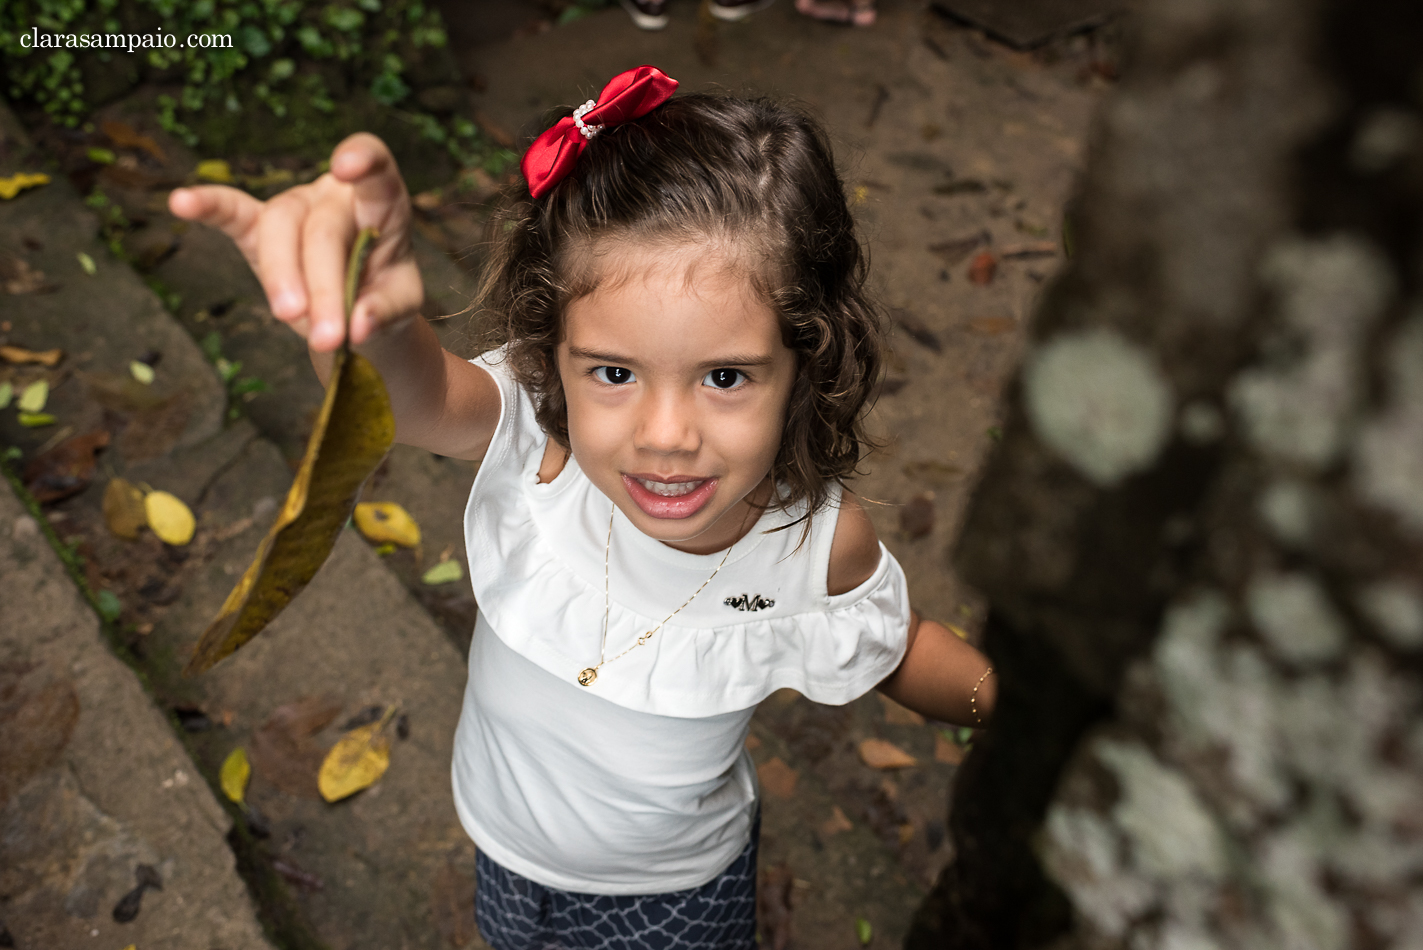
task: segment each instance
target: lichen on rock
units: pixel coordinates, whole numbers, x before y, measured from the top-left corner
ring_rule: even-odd
[[[1276,653],[1286,660],[1300,664],[1323,662],[1335,658],[1344,647],[1348,633],[1345,624],[1318,581],[1306,575],[1296,574],[1263,574],[1251,579],[1246,594],[1246,603],[1252,623]]]
[[[1394,294],[1394,278],[1387,262],[1371,244],[1354,235],[1342,234],[1314,241],[1296,237],[1281,242],[1266,256],[1261,277],[1274,289],[1286,334],[1275,349],[1280,351],[1241,373],[1230,386],[1229,399],[1252,446],[1268,456],[1316,467],[1326,466],[1338,456],[1360,399],[1360,360],[1367,332]]]
[[[1174,401],[1170,385],[1150,355],[1115,332],[1101,328],[1063,334],[1047,342],[1030,359],[1024,373],[1026,407],[1036,435],[1092,482],[1103,487],[1115,485],[1129,475],[1149,467],[1169,439]]]

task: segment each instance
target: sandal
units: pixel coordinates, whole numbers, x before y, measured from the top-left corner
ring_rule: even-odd
[[[796,10],[802,14],[824,22],[863,27],[873,26],[876,19],[875,0],[796,0]]]

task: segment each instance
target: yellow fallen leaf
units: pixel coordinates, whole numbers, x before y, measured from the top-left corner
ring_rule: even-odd
[[[18,420],[21,425],[28,428],[37,428],[52,425],[57,421],[56,417],[51,414],[45,413],[35,413],[22,411],[18,413]]]
[[[375,783],[388,770],[390,739],[381,732],[395,713],[395,707],[390,707],[379,721],[353,730],[344,737],[329,751],[318,773],[318,789],[327,802],[338,801]]]
[[[57,365],[63,357],[63,352],[60,348],[43,351],[32,351],[22,347],[14,346],[0,346],[0,357],[12,364],[38,364],[50,367]]]
[[[154,491],[147,494],[144,499],[147,523],[157,536],[167,544],[181,546],[190,543],[194,535],[196,523],[193,514],[186,504],[172,494],[162,491]]]
[[[967,643],[969,637],[968,633],[960,627],[950,623],[943,624],[956,636]]]
[[[76,258],[80,265],[87,275],[92,276],[96,275],[97,271],[96,265],[92,258],[86,253],[82,252],[76,252]]]
[[[460,580],[463,575],[461,566],[458,561],[451,560],[440,562],[423,573],[422,582],[427,585],[433,586]]]
[[[385,386],[373,364],[344,346],[336,352],[326,396],[309,440],[303,462],[274,524],[262,541],[251,564],[201,638],[184,672],[187,676],[203,672],[256,636],[303,589],[327,558],[355,506],[362,484],[384,457],[393,441],[395,427]],[[346,310],[348,320],[366,255],[376,234],[368,228],[358,235],[347,269]]]
[[[227,798],[240,806],[244,804],[245,793],[251,774],[251,767],[245,749],[239,746],[231,751],[221,765],[219,775],[220,785]]]
[[[42,185],[49,183],[50,179],[48,175],[41,173],[18,173],[7,178],[0,178],[0,199],[9,200],[15,198],[21,190]]]
[[[206,181],[223,184],[231,184],[235,180],[228,162],[220,159],[210,159],[198,162],[195,172],[197,177]]]
[[[393,502],[367,502],[356,505],[354,516],[355,524],[366,539],[377,544],[392,543],[407,547],[414,547],[420,543],[421,535],[419,526],[403,507]]]
[[[140,529],[148,524],[147,510],[143,492],[133,484],[120,477],[114,477],[106,486],[102,502],[102,511],[108,528],[115,536],[129,540],[135,539]]]
[[[911,755],[893,744],[881,739],[871,738],[862,741],[858,748],[859,757],[865,765],[875,769],[886,770],[917,766],[917,760]]]
[[[153,368],[147,364],[137,360],[133,360],[129,366],[130,373],[134,379],[144,385],[151,385],[155,379],[155,372]]]
[[[18,409],[23,412],[38,413],[44,409],[49,395],[49,385],[47,381],[42,379],[27,385],[22,391],[18,401]]]

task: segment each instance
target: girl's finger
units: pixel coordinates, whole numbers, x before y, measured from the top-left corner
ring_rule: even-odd
[[[363,289],[353,310],[350,329],[350,339],[353,344],[362,344],[380,331],[419,314],[423,299],[423,285],[418,268],[413,261],[406,261],[378,272],[367,287]]]
[[[359,227],[376,227],[383,236],[397,237],[398,231],[403,244],[403,232],[408,226],[410,212],[408,194],[394,158],[383,141],[369,133],[358,133],[345,139],[333,152],[331,170],[333,177],[352,186],[356,217]]]
[[[302,247],[304,225],[311,213],[311,204],[301,191],[294,189],[268,201],[255,228],[259,259],[253,266],[268,298],[269,305],[275,317],[291,324],[308,311],[309,296],[305,283]]]
[[[335,202],[315,209],[306,217],[302,230],[302,268],[308,300],[306,311],[311,321],[311,329],[307,338],[310,346],[318,352],[328,352],[337,348],[346,335],[344,304],[344,288],[347,260],[357,229],[344,205]],[[341,211],[333,211],[333,205],[341,207]]]
[[[199,222],[222,230],[237,244],[251,266],[256,267],[256,252],[257,244],[254,227],[261,216],[263,204],[250,195],[237,189],[219,185],[210,185],[174,189],[169,195],[168,204],[170,211],[181,219]]]

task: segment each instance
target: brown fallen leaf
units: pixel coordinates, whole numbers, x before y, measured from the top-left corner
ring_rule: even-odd
[[[905,725],[922,726],[926,721],[921,714],[898,703],[884,694],[878,694],[884,708],[886,723],[894,725]]]
[[[932,330],[916,315],[904,308],[891,308],[891,314],[896,324],[903,329],[914,340],[928,349],[937,353],[942,351],[942,344]]]
[[[249,756],[255,773],[282,791],[293,796],[319,800],[321,796],[317,783],[317,774],[324,757],[324,751],[312,741],[312,736],[331,723],[341,711],[340,703],[326,697],[304,697],[279,707],[253,731],[249,745]]]
[[[992,236],[986,231],[981,231],[975,234],[948,240],[929,245],[928,250],[940,257],[946,266],[954,266],[969,256],[977,248],[990,242]]]
[[[968,275],[970,281],[976,285],[983,286],[992,282],[996,273],[998,262],[996,257],[990,251],[982,251],[975,255],[970,264]]]
[[[0,357],[12,364],[37,364],[52,367],[56,366],[62,359],[64,354],[61,349],[54,349],[43,351],[33,351],[20,346],[0,346]]]
[[[59,285],[47,280],[45,274],[21,258],[0,258],[0,285],[7,294],[16,295],[48,293],[59,289]]]
[[[935,460],[921,460],[906,463],[902,469],[906,476],[926,482],[937,487],[946,487],[957,482],[963,477],[965,470],[960,466]]]
[[[999,253],[1002,259],[1028,259],[1057,256],[1059,252],[1058,245],[1052,241],[1036,241],[1001,246]]]
[[[755,735],[748,734],[744,743],[746,750],[753,751],[762,745],[762,741]]]
[[[23,481],[38,502],[47,503],[64,499],[80,492],[90,484],[95,474],[96,454],[109,444],[110,436],[106,430],[99,429],[67,439],[31,460],[23,472]]]
[[[143,492],[136,486],[121,477],[115,477],[107,484],[102,502],[102,511],[107,526],[113,535],[126,540],[135,540],[140,530],[147,525],[147,515]]]
[[[1019,326],[1018,321],[1010,317],[1003,317],[990,317],[976,318],[969,321],[968,326],[972,331],[986,335],[999,335],[1013,331]]]
[[[299,471],[275,522],[260,545],[254,559],[202,637],[184,671],[186,676],[203,672],[256,636],[306,585],[327,558],[357,502],[362,484],[385,456],[394,438],[394,421],[386,389],[377,370],[367,360],[344,345],[335,355],[330,384]],[[360,233],[351,252],[347,275],[345,311],[349,320],[364,261],[376,233],[368,228]]]
[[[917,761],[913,756],[889,742],[881,739],[871,738],[863,740],[859,745],[858,753],[862,762],[869,767],[881,770],[889,770],[917,766]]]
[[[831,816],[818,827],[822,837],[830,837],[840,832],[852,830],[854,826],[839,805],[834,805]]]
[[[934,527],[936,511],[933,501],[934,492],[923,492],[911,499],[900,511],[900,527],[910,539],[921,538],[931,533]]]
[[[159,162],[166,162],[166,156],[152,137],[139,133],[126,123],[111,120],[101,124],[100,129],[116,147],[144,150]]]
[[[786,799],[793,797],[798,778],[798,772],[778,757],[774,757],[757,768],[758,780],[764,791],[772,797]]]
[[[272,867],[281,877],[299,889],[308,893],[324,890],[324,882],[320,877],[304,870],[289,858],[281,857],[272,859]]]
[[[936,734],[935,743],[935,761],[942,763],[957,765],[962,762],[966,754],[966,750],[962,747],[946,738],[940,734]]]
[[[765,869],[761,874],[757,890],[757,922],[761,935],[760,946],[772,950],[786,950],[792,938],[792,912],[794,904],[793,896],[795,880],[793,872],[787,863],[782,862]]]

